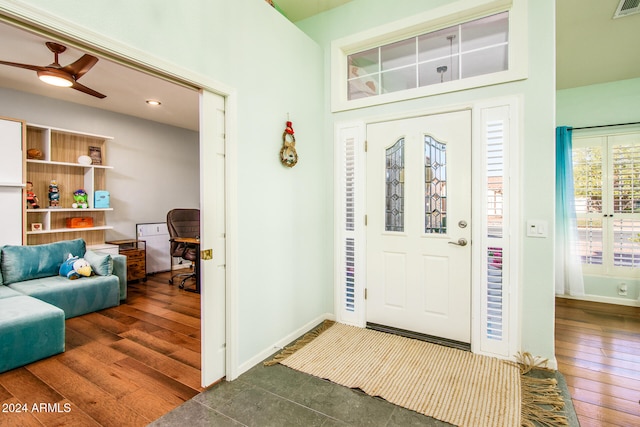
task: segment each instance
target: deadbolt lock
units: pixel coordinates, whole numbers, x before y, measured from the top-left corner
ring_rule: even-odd
[[[466,221],[462,220],[458,222],[458,226],[461,228],[466,228],[468,224]]]

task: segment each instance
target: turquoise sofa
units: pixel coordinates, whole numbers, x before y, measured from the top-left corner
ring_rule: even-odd
[[[28,246],[14,246],[8,245],[0,247],[0,373],[64,351],[65,326],[63,320],[117,305],[126,298],[127,288],[126,256],[103,254],[87,250],[84,240],[76,239],[48,244]],[[59,275],[59,267],[69,255],[85,257],[91,265],[95,275],[72,280]]]

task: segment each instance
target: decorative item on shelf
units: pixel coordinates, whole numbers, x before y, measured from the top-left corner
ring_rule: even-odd
[[[84,189],[79,189],[74,192],[73,199],[74,197],[74,203],[72,204],[72,208],[74,208],[85,209],[89,207],[88,202],[88,195]]]
[[[30,159],[34,159],[38,160],[42,159],[43,155],[42,151],[34,148],[32,148],[27,150],[27,158]]]
[[[66,224],[68,228],[84,228],[93,227],[94,225],[93,218],[91,217],[74,217],[70,218],[66,218]]]
[[[36,209],[40,208],[38,198],[33,191],[33,186],[32,182],[28,181],[26,184],[26,193],[27,209]]]
[[[89,156],[92,160],[91,164],[96,165],[101,165],[102,163],[101,147],[95,146],[89,146]]]
[[[31,230],[34,231],[42,231],[42,223],[32,223],[31,226]]]
[[[49,205],[51,208],[55,208],[59,207],[59,201],[60,197],[58,185],[56,180],[51,180],[49,186],[49,191],[48,195],[49,199]]]
[[[84,155],[80,155],[77,160],[79,164],[86,165],[91,165],[92,163],[92,159],[90,156]]]
[[[292,167],[296,165],[298,161],[298,156],[295,147],[295,141],[294,132],[291,121],[287,121],[285,130],[282,137],[283,141],[283,145],[280,151],[280,160],[283,165],[288,167]]]
[[[94,196],[94,208],[109,208],[110,206],[110,194],[108,191],[102,190],[96,190]]]

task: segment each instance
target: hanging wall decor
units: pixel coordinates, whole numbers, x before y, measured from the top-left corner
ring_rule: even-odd
[[[298,156],[295,147],[295,141],[294,132],[291,121],[287,121],[285,130],[282,137],[283,139],[283,145],[280,151],[280,158],[281,162],[284,166],[291,167],[295,166],[298,161]]]

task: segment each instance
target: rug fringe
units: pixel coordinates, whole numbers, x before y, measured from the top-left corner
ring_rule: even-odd
[[[526,375],[533,370],[540,370],[553,371],[547,367],[548,360],[535,357],[526,352],[517,354],[516,359],[521,375],[521,427],[549,426],[549,427],[569,425],[567,417],[563,413],[565,404],[555,378],[537,378]]]
[[[279,363],[287,358],[303,347],[329,328],[336,322],[331,320],[330,320],[326,320],[314,329],[307,333],[302,337],[296,341],[293,345],[285,348],[272,359],[264,362],[264,366],[271,366]]]

